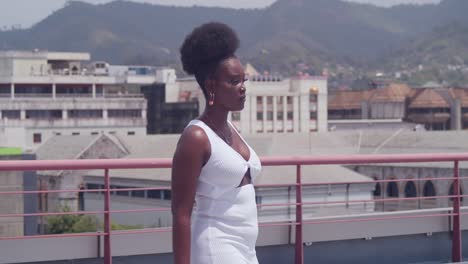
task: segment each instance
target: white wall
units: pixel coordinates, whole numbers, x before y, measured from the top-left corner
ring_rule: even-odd
[[[47,62],[45,59],[41,59],[29,58],[31,59],[23,58],[25,59],[16,58],[13,62],[13,74],[16,76],[41,76],[48,75],[48,69]]]
[[[5,125],[3,125],[8,123],[8,121],[7,120],[1,120],[4,122],[0,122],[0,146],[5,147],[18,147],[23,149],[23,150],[27,148],[26,140],[27,134],[25,128],[21,127],[5,127]]]
[[[13,75],[13,60],[10,58],[1,58],[0,61],[0,76],[9,76]]]

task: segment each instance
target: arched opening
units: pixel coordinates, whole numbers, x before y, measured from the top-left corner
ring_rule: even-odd
[[[424,208],[435,208],[439,205],[438,204],[436,197],[437,194],[436,189],[432,181],[429,180],[424,183],[423,189],[422,191],[425,198],[421,200],[421,207]]]
[[[433,181],[427,181],[424,185],[423,192],[423,196],[426,197],[435,197],[436,195],[435,187],[434,186],[432,182]]]
[[[399,192],[397,183],[395,182],[389,182],[387,185],[387,197],[397,197],[399,196]]]
[[[454,183],[452,183],[449,190],[449,195],[455,195],[454,190]],[[460,185],[459,195],[463,195],[463,192],[461,187]],[[454,199],[454,197],[450,197],[450,201],[453,201]],[[463,198],[465,197],[460,197],[460,201],[463,201]]]
[[[376,182],[375,188],[373,194],[374,197],[380,197],[381,195],[381,186],[379,182],[377,184]]]
[[[410,181],[406,183],[405,190],[405,197],[416,197],[417,195],[416,186],[414,182],[412,181]]]

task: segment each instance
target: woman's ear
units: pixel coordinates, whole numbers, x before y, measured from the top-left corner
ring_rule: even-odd
[[[205,88],[208,94],[216,92],[215,91],[215,81],[212,79],[206,79],[205,82]]]

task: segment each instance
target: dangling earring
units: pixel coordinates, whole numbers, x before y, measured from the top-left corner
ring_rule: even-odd
[[[210,93],[209,105],[212,106],[213,106],[214,102],[214,93]]]

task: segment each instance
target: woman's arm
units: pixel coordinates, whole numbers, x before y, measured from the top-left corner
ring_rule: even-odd
[[[179,141],[174,155],[172,169],[172,204],[173,226],[173,242],[174,264],[190,264],[191,219],[192,209],[194,204],[197,180],[203,166],[210,154],[208,138],[205,133],[201,128],[194,126],[190,126],[183,133]]]

